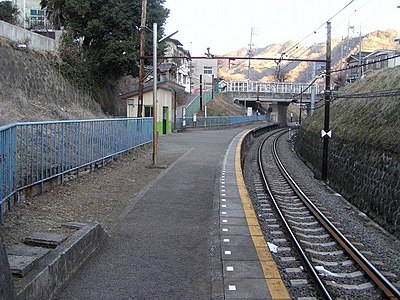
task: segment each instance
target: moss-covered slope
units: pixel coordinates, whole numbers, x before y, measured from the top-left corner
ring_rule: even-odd
[[[363,145],[400,154],[400,95],[379,97],[374,96],[382,92],[393,91],[400,93],[400,65],[399,67],[384,69],[373,73],[361,80],[352,84],[347,85],[346,88],[336,93],[331,104],[330,127],[334,135],[344,140],[354,142]],[[323,128],[324,116],[324,107],[322,102],[315,114],[303,122],[303,130],[319,132]],[[351,95],[365,94],[369,95],[362,98],[352,98]]]

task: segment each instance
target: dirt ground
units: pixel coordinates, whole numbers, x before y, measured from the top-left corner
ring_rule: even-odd
[[[40,195],[30,198],[15,206],[11,212],[6,213],[3,223],[0,227],[3,240],[6,246],[21,242],[25,237],[34,232],[45,232],[68,233],[66,229],[62,228],[61,224],[71,221],[86,223],[99,223],[106,231],[110,230],[118,217],[128,206],[134,197],[164,170],[151,168],[151,147],[146,147],[125,155],[121,158],[91,173],[67,182],[63,186],[58,186]],[[171,165],[182,153],[164,151],[160,148],[159,165]]]

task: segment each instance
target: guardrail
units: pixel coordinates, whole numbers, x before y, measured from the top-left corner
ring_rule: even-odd
[[[217,127],[226,126],[244,123],[262,121],[269,121],[270,119],[268,115],[260,115],[256,116],[218,116],[200,117],[196,117],[196,122],[193,117],[177,118],[177,130],[181,130],[185,128],[211,127]],[[185,119],[185,127],[183,122]]]
[[[0,127],[0,221],[6,209],[10,210],[20,191],[29,187],[40,184],[43,190],[43,183],[58,176],[63,184],[65,174],[75,170],[78,172],[82,168],[116,156],[152,141],[152,118],[119,118],[117,119],[107,119],[68,121],[42,122],[18,123]]]
[[[298,94],[302,92],[306,94],[311,94],[313,90],[309,88],[309,83],[285,82],[264,82],[242,81],[226,81],[227,88],[226,86],[225,92],[236,92],[269,93]],[[319,91],[319,87],[317,84],[313,84],[316,93],[320,92]]]

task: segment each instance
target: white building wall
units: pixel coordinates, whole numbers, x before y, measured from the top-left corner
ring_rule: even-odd
[[[211,88],[212,84],[212,78],[218,78],[218,59],[197,59],[192,62],[194,67],[193,76],[193,93],[199,93],[200,85],[200,75],[202,75],[203,87],[203,91],[207,90],[207,89]]]

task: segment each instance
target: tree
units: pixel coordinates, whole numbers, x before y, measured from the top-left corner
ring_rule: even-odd
[[[126,74],[130,74],[137,76],[138,72],[139,52],[139,35],[141,8],[141,2],[129,0],[66,0],[65,4],[66,22],[67,29],[73,33],[74,38],[82,40],[82,46],[83,56],[88,60],[92,67],[94,72],[104,79],[115,79]],[[155,22],[159,24],[159,37],[163,35],[165,22],[170,11],[163,6],[165,0],[149,0],[147,15],[148,24]],[[151,54],[152,43],[152,39],[146,39],[146,52]]]
[[[18,17],[20,13],[17,7],[17,6],[12,4],[12,1],[3,1],[1,2],[0,3],[0,20],[13,24],[18,24]]]
[[[40,4],[42,9],[46,9],[46,16],[50,23],[53,25],[54,29],[60,30],[61,28],[65,26],[66,20],[67,18],[65,10],[66,0],[41,0]]]

